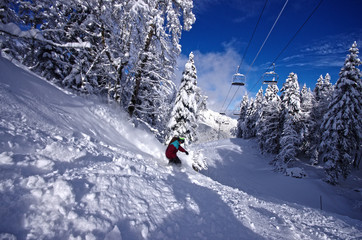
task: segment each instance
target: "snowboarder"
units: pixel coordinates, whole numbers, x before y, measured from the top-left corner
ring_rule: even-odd
[[[184,143],[185,139],[181,137],[174,137],[170,142],[166,150],[166,156],[169,160],[169,164],[172,164],[181,165],[181,161],[180,160],[177,156],[176,153],[177,153],[179,149],[181,152],[185,152],[187,156],[190,153],[183,148],[182,148],[180,144]]]

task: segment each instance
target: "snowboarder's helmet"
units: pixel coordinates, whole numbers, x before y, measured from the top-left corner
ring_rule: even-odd
[[[179,136],[179,141],[182,143],[184,143],[185,139],[186,138],[180,137]]]

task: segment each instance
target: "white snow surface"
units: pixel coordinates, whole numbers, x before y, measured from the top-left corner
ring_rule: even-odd
[[[88,42],[77,42],[62,44],[56,43],[52,41],[50,41],[44,38],[40,30],[38,29],[32,29],[24,31],[23,31],[14,23],[10,23],[4,24],[0,22],[0,32],[2,32],[21,38],[36,39],[53,45],[59,47],[68,48],[66,47],[79,48],[90,48],[91,44]]]
[[[228,138],[235,137],[237,124],[237,120],[225,115],[220,114],[211,110],[207,109],[200,112],[200,115],[198,121],[198,142],[206,142],[215,140]]]
[[[318,171],[311,169],[305,169],[307,177],[300,179],[283,176],[274,172],[268,164],[272,156],[260,155],[255,140],[227,139],[188,146],[190,156],[178,153],[184,164],[181,168],[168,166],[164,156],[165,146],[161,144],[150,134],[132,127],[117,108],[107,105],[96,99],[86,99],[64,91],[0,56],[0,239],[178,239],[362,239],[361,176],[354,175],[340,186],[333,187],[319,180]],[[197,173],[191,167],[191,156],[201,152],[208,164],[208,169]],[[323,210],[319,210],[321,199]]]

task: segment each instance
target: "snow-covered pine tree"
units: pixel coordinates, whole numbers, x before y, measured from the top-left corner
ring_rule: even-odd
[[[196,69],[194,62],[194,56],[192,51],[189,56],[189,59],[185,65],[185,69],[184,69],[179,90],[177,94],[175,104],[171,113],[171,117],[168,126],[168,130],[167,137],[164,142],[168,142],[173,136],[181,136],[185,137],[187,142],[193,142],[197,140],[197,134],[196,130],[198,126],[197,121],[197,106],[196,95],[197,87],[195,84],[197,78],[197,74]]]
[[[15,2],[12,0],[2,0],[0,3],[0,23],[5,24],[10,22],[14,22],[18,18],[16,12],[14,8],[15,6]]]
[[[278,95],[279,90],[277,85],[268,85],[266,90],[265,95],[261,108],[260,113],[261,111],[260,117],[258,123],[258,130],[257,135],[260,148],[262,152],[265,152],[277,154],[279,152],[280,146],[279,140],[281,133],[280,119],[281,105],[280,97]]]
[[[313,93],[314,91],[314,96],[316,101],[320,101],[322,93],[321,92],[323,88],[324,80],[323,76],[321,74],[320,76],[317,80],[317,83],[316,84]]]
[[[96,49],[101,41],[90,41],[96,39],[100,39],[99,31],[96,31],[98,24],[95,24],[95,10],[97,5],[93,2],[82,3],[74,1],[57,0],[57,1],[46,0],[26,1],[21,0],[16,1],[15,5],[19,5],[19,20],[15,23],[27,27],[32,31],[40,33],[31,38],[18,36],[17,41],[22,43],[24,49],[33,49],[24,53],[19,50],[18,55],[22,55],[22,63],[28,66],[35,72],[55,82],[63,82],[67,86],[77,89],[83,90],[91,88],[86,86],[98,87],[99,73],[95,73],[95,68],[108,72],[106,67],[99,63]],[[85,46],[89,44],[93,44],[91,49]],[[88,44],[83,44],[85,40]],[[93,63],[97,61],[97,64]]]
[[[300,89],[298,81],[298,75],[294,73],[290,73],[283,86],[281,90],[281,99],[282,103],[283,115],[291,115],[293,120],[293,122],[298,122],[300,115]]]
[[[300,134],[301,138],[301,151],[309,155],[310,155],[311,143],[311,139],[314,134],[315,136],[315,132],[310,132],[311,128],[315,124],[314,121],[311,116],[312,111],[314,104],[314,96],[309,87],[308,89],[305,83],[302,89],[300,97],[301,102],[300,105],[301,109],[300,114],[300,120],[301,130]]]
[[[274,161],[276,166],[280,171],[284,171],[288,168],[291,167],[296,158],[300,144],[300,140],[299,133],[301,128],[299,123],[300,117],[300,91],[297,74],[291,72],[283,85],[281,90],[282,94],[281,95],[282,112],[281,113],[282,133],[280,141],[280,152],[276,157]]]
[[[172,80],[177,58],[181,52],[181,48],[179,42],[182,30],[190,30],[195,20],[195,16],[192,12],[193,5],[192,0],[178,1],[177,3],[172,0],[161,1],[157,0],[150,0],[147,5],[138,5],[147,7],[145,14],[138,14],[136,23],[134,25],[137,31],[142,36],[131,41],[137,40],[139,50],[132,73],[128,75],[127,82],[127,87],[131,87],[126,91],[131,93],[126,107],[127,111],[135,124],[142,123],[148,127],[159,135],[158,139],[165,139],[164,132],[167,125],[168,118],[171,108],[171,104],[174,99],[174,95],[176,88]]]
[[[43,1],[30,1],[18,0],[8,4],[16,11],[18,17],[14,19],[18,24],[21,24],[22,28],[27,31],[33,34],[25,34],[28,36],[16,39],[16,41],[22,48],[19,52],[18,56],[15,56],[21,63],[27,66],[32,70],[38,65],[38,61],[37,57],[38,51],[43,45],[38,40],[39,27],[47,20],[45,15],[43,9],[49,6]],[[16,35],[12,37],[17,37]]]
[[[22,58],[23,54],[19,56],[18,52],[22,51],[20,46],[19,48],[20,42],[13,36],[1,32],[0,37],[0,50],[4,52],[9,56],[16,59],[17,59],[20,63]],[[16,3],[12,0],[3,0],[1,1],[0,2],[0,24],[6,24],[10,23],[19,22],[19,18],[16,11],[15,5]]]
[[[299,135],[295,130],[295,124],[292,115],[286,115],[284,120],[283,129],[280,140],[280,151],[276,157],[275,161],[274,159],[274,164],[277,170],[281,172],[286,172],[287,168],[293,167],[294,162],[296,158],[298,148],[297,147],[300,141]]]
[[[244,124],[247,114],[249,106],[249,99],[247,94],[246,93],[243,97],[240,107],[240,111],[238,120],[237,125],[237,137],[239,138],[243,138],[243,134]]]
[[[256,95],[254,103],[255,105],[255,109],[256,109],[254,118],[255,124],[254,133],[254,137],[256,137],[256,134],[258,130],[258,123],[261,113],[261,109],[264,99],[264,92],[263,87],[260,87],[260,88]]]
[[[253,121],[253,117],[255,113],[256,109],[255,108],[255,102],[254,104],[255,99],[254,98],[250,98],[252,99],[249,99],[244,121],[240,124],[243,138],[246,139],[253,137],[253,135],[252,133],[255,126],[255,122]]]
[[[196,99],[200,99],[196,102],[198,102],[198,107],[197,105],[198,112],[197,116],[199,116],[202,111],[206,111],[208,109],[207,106],[207,99],[209,98],[201,93],[201,89],[199,88],[200,89],[199,94],[199,98]]]
[[[44,29],[50,29],[57,28],[62,30],[59,36],[55,31],[55,34],[50,34],[48,38],[58,42],[60,38],[63,43],[80,41],[90,43],[91,47],[83,49],[69,49],[67,54],[70,57],[68,62],[71,69],[69,73],[65,78],[61,78],[63,86],[71,88],[84,93],[96,93],[102,90],[105,86],[106,78],[111,75],[106,73],[114,73],[109,69],[110,63],[105,59],[105,55],[102,51],[102,44],[101,29],[102,21],[100,20],[101,12],[109,9],[109,5],[100,6],[100,2],[91,1],[86,4],[77,4],[73,1],[69,1],[66,5],[62,1],[58,1],[54,6],[54,10],[50,14],[51,24],[45,24]],[[61,14],[61,18],[57,19],[57,14]]]
[[[331,78],[328,72],[325,76],[321,90],[321,99],[324,99],[328,101],[331,98],[333,90],[334,90],[333,86],[331,82]]]
[[[310,160],[311,164],[315,165],[319,164],[319,150],[318,150],[321,139],[321,126],[324,115],[328,109],[328,107],[333,90],[333,86],[330,82],[330,75],[327,73],[324,79],[322,74],[317,81],[313,94],[314,98],[313,105],[310,116],[311,118],[311,124],[309,132],[311,133],[308,141],[310,142],[309,149],[307,151],[311,158]]]
[[[334,91],[327,112],[324,116],[321,127],[322,131],[322,141],[320,145],[320,152],[322,161],[325,162],[324,168],[326,172],[326,181],[332,184],[337,184],[341,177],[346,178],[350,173],[352,167],[358,167],[361,158],[362,118],[361,105],[362,107],[362,84],[361,79],[362,75],[358,67],[362,63],[358,56],[359,51],[355,41],[349,51],[351,53],[347,55],[344,65],[339,74],[339,78],[336,83]]]
[[[245,139],[256,137],[257,129],[258,128],[257,123],[259,119],[260,115],[260,111],[262,104],[264,96],[263,95],[263,91],[262,87],[261,87],[256,95],[255,99],[250,101],[249,107],[247,113],[243,126],[244,126],[243,131],[243,138],[247,138]]]
[[[192,25],[195,21],[195,17],[192,11],[193,5],[192,0],[179,1],[176,5],[173,0],[160,1],[156,0],[148,1],[148,10],[147,15],[143,15],[136,24],[138,31],[142,33],[143,37],[141,40],[142,44],[140,47],[141,51],[136,62],[134,77],[132,75],[133,88],[132,95],[127,108],[128,112],[132,118],[135,112],[137,118],[138,113],[154,115],[152,114],[164,115],[164,112],[158,112],[159,107],[150,105],[146,98],[150,96],[146,91],[150,91],[155,95],[154,98],[160,97],[164,94],[163,87],[171,85],[163,83],[166,81],[171,81],[171,76],[173,72],[176,60],[181,51],[179,42],[181,35],[182,27],[186,30],[190,30]],[[150,79],[149,74],[153,75],[154,79]],[[180,21],[180,19],[183,19],[183,27]],[[169,104],[169,102],[163,102],[163,104]],[[156,89],[151,89],[157,85]],[[162,91],[155,90],[160,88]],[[154,119],[151,115],[150,119]]]
[[[28,1],[41,8],[41,13],[36,12],[36,14],[30,13],[34,15],[39,15],[44,17],[43,21],[40,26],[42,33],[42,37],[47,40],[39,42],[39,47],[34,56],[37,60],[37,65],[32,70],[40,75],[53,82],[60,83],[70,74],[73,67],[79,62],[74,60],[75,55],[70,53],[78,51],[72,51],[71,48],[63,47],[60,45],[70,42],[79,42],[80,38],[78,34],[74,34],[71,36],[66,30],[67,24],[71,25],[80,19],[69,18],[65,13],[71,13],[75,16],[79,16],[72,12],[73,9],[70,4],[63,4],[59,1],[40,0],[42,1]],[[83,47],[81,53],[86,49]]]
[[[141,122],[147,126],[156,130],[155,132],[161,140],[162,131],[164,130],[171,104],[171,97],[176,90],[176,87],[171,80],[171,74],[168,69],[169,67],[162,57],[162,52],[155,43],[150,43],[146,52],[141,53],[144,57],[145,61],[141,60],[136,69],[135,81],[140,80],[137,89],[137,98],[133,117],[136,124],[141,123]]]

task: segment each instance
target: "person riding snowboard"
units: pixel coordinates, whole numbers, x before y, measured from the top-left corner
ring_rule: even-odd
[[[169,160],[169,164],[172,164],[181,165],[181,161],[180,160],[177,156],[176,153],[180,150],[181,152],[185,152],[187,156],[190,153],[183,148],[182,148],[180,144],[184,143],[185,139],[181,137],[174,137],[170,142],[166,150],[166,156]]]

